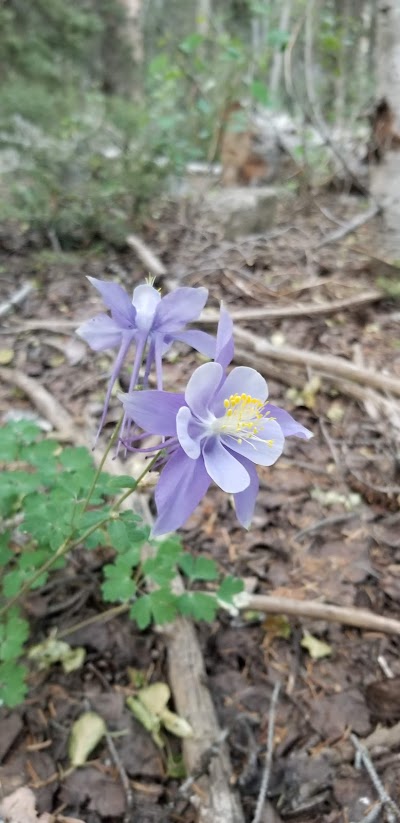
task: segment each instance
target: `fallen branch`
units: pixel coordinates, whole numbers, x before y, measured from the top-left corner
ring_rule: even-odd
[[[347,362],[343,359],[335,356],[287,347],[275,347],[253,333],[238,328],[234,331],[236,337],[247,344],[258,354],[266,356],[271,359],[295,365],[300,365],[313,368],[320,373],[330,377],[334,376],[348,380],[356,383],[374,388],[400,396],[400,379],[380,374],[369,369],[361,368]]]
[[[367,222],[377,216],[381,211],[381,207],[376,203],[374,203],[369,210],[356,216],[349,222],[328,234],[325,238],[312,247],[313,250],[317,250],[325,246],[338,241],[355,231]]]
[[[370,403],[381,414],[385,416],[396,430],[400,432],[400,403],[394,399],[386,398],[372,389],[338,378],[334,375],[318,373],[318,376],[331,383],[343,394],[363,404],[368,414],[370,413]],[[304,378],[293,370],[283,370],[262,358],[250,353],[247,350],[235,347],[235,358],[241,363],[255,368],[264,376],[279,383],[302,390],[304,386]],[[373,418],[376,423],[375,412]]]
[[[35,380],[27,376],[22,372],[16,369],[0,368],[0,379],[20,389],[30,400],[39,413],[49,421],[55,429],[61,433],[66,437],[75,438],[80,438],[84,435],[79,434],[72,417],[51,394],[48,390]]]
[[[166,273],[166,269],[156,254],[145,244],[143,240],[136,235],[132,234],[126,237],[126,243],[133,249],[134,249],[142,263],[154,277],[164,276]]]
[[[58,333],[63,332],[68,332],[73,333],[82,321],[67,320],[63,319],[59,319],[54,321],[46,320],[35,320],[27,321],[22,325],[11,325],[6,328],[0,329],[0,334],[4,334],[8,335],[13,334],[21,334],[32,331],[41,330]]]
[[[349,309],[372,303],[377,302],[385,297],[384,293],[380,290],[375,289],[365,292],[361,292],[348,298],[339,299],[324,303],[306,303],[287,306],[282,306],[274,308],[266,308],[244,309],[230,314],[233,321],[247,321],[265,319],[274,319],[298,317],[305,317],[332,314],[338,311]],[[205,324],[218,324],[219,315],[213,311],[201,314],[200,321]]]
[[[245,593],[238,596],[238,606],[241,610],[246,610],[263,612],[271,614],[279,614],[290,615],[303,618],[309,618],[342,624],[357,628],[397,635],[400,635],[400,621],[395,619],[375,614],[367,610],[350,607],[340,607],[317,601],[301,600],[270,595],[253,595]]]
[[[13,296],[9,298],[10,299],[0,305],[0,317],[4,316],[16,306],[21,304],[25,299],[32,291],[34,287],[33,284],[28,282],[23,285],[20,289],[15,292]]]

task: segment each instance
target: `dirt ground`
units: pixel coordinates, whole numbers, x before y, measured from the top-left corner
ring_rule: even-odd
[[[260,469],[261,486],[251,531],[239,528],[228,496],[213,488],[181,531],[186,550],[214,557],[224,572],[245,578],[248,591],[366,608],[374,613],[400,618],[400,493],[399,408],[387,390],[379,393],[387,405],[377,405],[376,392],[363,385],[364,395],[355,397],[351,383],[318,377],[312,370],[263,358],[262,370],[269,383],[271,401],[286,408],[315,433],[311,442],[288,439],[282,459],[271,469]],[[239,790],[246,820],[252,821],[263,770],[272,690],[278,679],[282,685],[276,713],[273,766],[263,823],[359,823],[377,802],[378,794],[365,768],[356,768],[350,734],[367,739],[380,724],[383,734],[370,756],[391,801],[400,805],[400,667],[399,637],[314,620],[252,613],[234,617],[222,612],[214,624],[197,626],[210,688],[222,728],[227,729],[232,765],[231,783]],[[369,371],[400,378],[400,305],[384,293],[380,299],[328,313],[312,313],[308,307],[361,295],[377,288],[378,278],[390,269],[374,257],[380,229],[378,218],[338,243],[315,248],[326,235],[364,208],[363,201],[337,194],[283,207],[270,236],[226,242],[214,228],[197,222],[189,210],[168,208],[160,219],[148,222],[146,241],[163,261],[169,274],[156,285],[206,285],[210,291],[209,307],[216,309],[222,298],[228,309],[305,307],[299,317],[268,317],[236,324],[274,345],[338,356]],[[48,673],[31,672],[29,698],[16,710],[0,712],[0,785],[4,796],[23,784],[33,787],[39,812],[56,812],[92,823],[122,823],[126,810],[126,790],[106,744],[99,746],[87,766],[68,774],[67,739],[72,722],[85,708],[100,712],[114,736],[114,744],[133,793],[134,823],[196,820],[194,809],[177,793],[182,778],[168,776],[167,760],[124,704],[129,688],[128,666],[140,670],[151,681],[166,680],[164,640],[155,630],[140,632],[124,616],[76,630],[67,641],[87,648],[84,668],[67,676],[56,666]],[[0,349],[13,351],[6,369],[18,369],[48,389],[81,426],[96,431],[110,360],[107,353],[94,354],[74,335],[73,326],[96,313],[102,304],[84,276],[117,279],[130,290],[148,274],[132,252],[92,250],[65,255],[38,248],[34,238],[7,226],[0,235],[0,303],[10,298],[24,282],[34,280],[36,286],[21,304],[1,319]],[[55,573],[43,591],[27,600],[35,640],[42,640],[53,627],[71,627],[103,609],[100,595],[101,555],[77,553],[71,568]],[[166,388],[182,387],[199,359],[182,347],[179,359],[175,349],[166,366]],[[5,380],[0,388],[0,421],[16,409],[35,411],[21,391]],[[313,658],[313,637],[329,646],[326,657]],[[108,419],[108,433],[120,412],[114,400]],[[374,820],[399,819],[390,807]],[[171,739],[176,756],[180,747]]]

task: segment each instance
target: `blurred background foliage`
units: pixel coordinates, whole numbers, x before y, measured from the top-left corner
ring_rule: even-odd
[[[129,230],[136,229],[173,178],[181,174],[189,160],[209,161],[217,156],[219,135],[227,105],[239,100],[251,106],[300,113],[306,121],[306,108],[302,103],[305,81],[302,21],[308,0],[198,0],[192,3],[179,0],[41,0],[0,0],[0,220],[18,220],[68,249],[99,240],[120,244]],[[375,13],[373,0],[360,0],[357,10],[351,0],[319,0],[313,36],[313,70],[319,105],[327,122],[346,123],[359,115],[371,95]],[[289,88],[283,58],[289,49],[292,53],[294,88]]]

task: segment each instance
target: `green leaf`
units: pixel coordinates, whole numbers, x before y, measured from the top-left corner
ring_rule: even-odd
[[[201,592],[188,592],[178,597],[178,609],[183,615],[194,618],[196,620],[204,620],[210,623],[215,617],[218,605],[215,596],[206,594]]]
[[[137,623],[139,630],[144,630],[150,625],[152,616],[151,601],[149,595],[144,595],[137,599],[130,610],[130,617]]]
[[[218,576],[218,569],[216,564],[212,559],[201,556],[195,557],[188,553],[182,555],[179,560],[179,566],[187,577],[191,580],[215,580]]]
[[[105,545],[107,542],[105,535],[104,529],[97,529],[88,536],[87,536],[83,542],[83,546],[88,550],[92,550]]]
[[[0,705],[4,705],[11,708],[21,703],[25,698],[27,691],[25,680],[27,673],[26,668],[22,665],[7,661],[8,662],[0,663]]]
[[[22,586],[26,580],[30,576],[28,573],[26,574],[18,569],[14,569],[4,574],[2,582],[3,592],[4,596],[8,598],[13,597],[17,594]]]
[[[60,462],[68,471],[79,472],[83,470],[93,470],[93,461],[91,456],[87,449],[83,447],[66,447],[60,456]]]
[[[19,449],[17,440],[13,437],[9,425],[4,427],[0,428],[0,461],[5,462],[14,462],[17,458]]]
[[[0,660],[4,662],[14,660],[20,656],[24,644],[28,638],[29,634],[29,623],[21,617],[17,608],[13,608],[7,615],[5,622],[0,625]]]
[[[160,544],[158,545],[157,558],[164,563],[168,563],[172,566],[176,564],[177,560],[181,556],[183,551],[180,537],[177,535],[171,535]]]
[[[229,604],[233,604],[233,600],[234,596],[240,593],[244,590],[244,585],[243,580],[229,576],[227,576],[222,582],[216,594],[218,600],[225,602]]]
[[[159,586],[164,586],[171,582],[175,575],[175,568],[168,563],[160,563],[158,557],[146,559],[143,564],[143,574]]]
[[[11,535],[11,531],[7,531],[0,535],[0,566],[6,566],[9,560],[14,556],[12,551],[9,548],[9,542]]]
[[[179,45],[179,49],[184,53],[189,55],[196,51],[200,44],[204,43],[204,35],[197,33],[192,33],[185,38]]]
[[[177,602],[178,598],[168,589],[163,589],[161,588],[148,595],[149,599],[150,599],[151,609],[155,623],[161,625],[165,623],[173,621],[177,615],[178,611],[177,606]]]
[[[53,440],[42,440],[37,442],[31,443],[23,447],[20,452],[20,459],[34,466],[48,468],[49,461],[56,469],[57,461],[57,455],[61,449],[60,444]]]
[[[132,568],[130,563],[120,563],[106,565],[103,570],[106,580],[101,587],[104,600],[112,602],[126,602],[136,593],[136,584],[132,577]]]

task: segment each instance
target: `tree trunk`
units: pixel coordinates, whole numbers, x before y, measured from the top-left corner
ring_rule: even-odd
[[[207,36],[209,33],[211,16],[212,12],[211,4],[211,0],[197,0],[196,21],[197,32],[203,36]]]
[[[383,142],[377,157],[377,163],[371,167],[371,189],[378,202],[383,208],[385,231],[381,251],[395,259],[400,259],[400,0],[379,0],[377,14],[377,50],[376,81],[377,101],[376,118],[379,118],[379,112],[384,112],[384,118],[381,122],[377,121],[377,133],[383,136]]]
[[[128,41],[131,45],[133,59],[136,65],[142,65],[144,56],[141,20],[142,4],[142,0],[120,0],[121,4],[124,8],[126,12],[127,20],[126,36]]]
[[[283,52],[281,47],[278,47],[274,55],[271,72],[270,83],[269,85],[271,97],[274,101],[278,98],[282,76],[283,64]],[[284,32],[288,31],[291,13],[292,0],[284,0],[281,9],[281,13],[279,23],[279,31]]]

